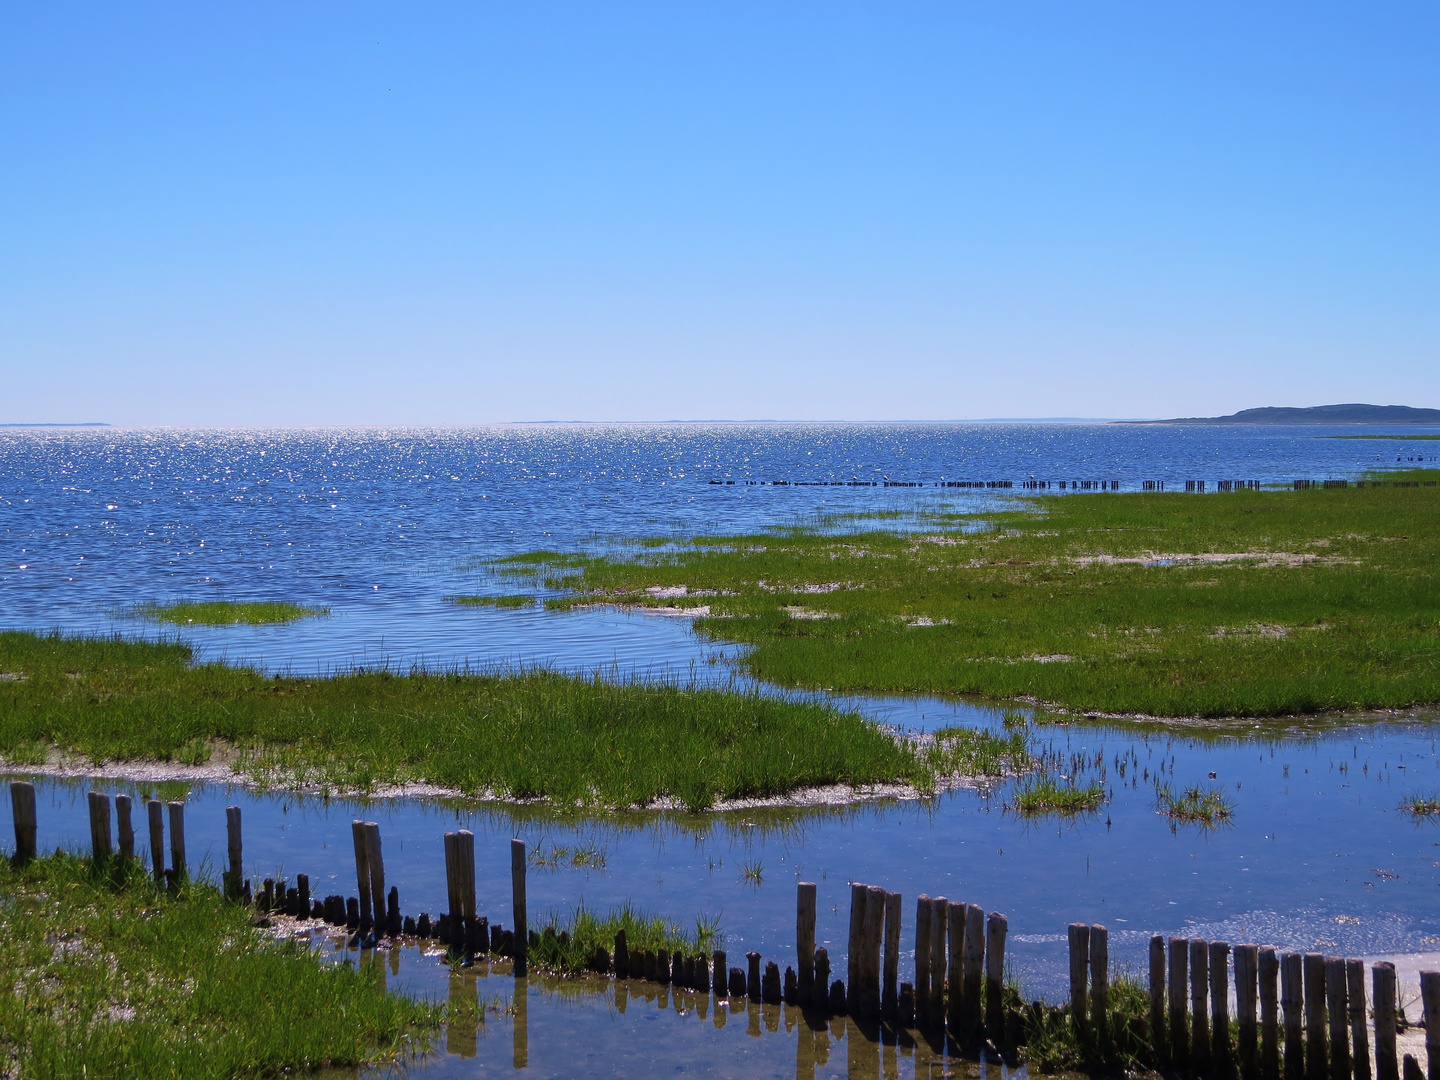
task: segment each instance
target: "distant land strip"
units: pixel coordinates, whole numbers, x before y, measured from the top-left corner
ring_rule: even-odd
[[[1265,407],[1246,409],[1227,416],[1178,418],[1143,421],[1120,420],[1113,423],[1131,424],[1135,423],[1183,425],[1254,424],[1415,424],[1440,425],[1440,409],[1423,408],[1395,405],[1386,406],[1352,403],[1299,408],[1291,407]]]
[[[0,428],[42,428],[65,427],[107,427],[112,426],[107,422],[5,422],[0,424]]]

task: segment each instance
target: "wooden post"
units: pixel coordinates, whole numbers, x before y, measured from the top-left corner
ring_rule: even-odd
[[[1208,958],[1208,943],[1203,939],[1190,939],[1191,997],[1191,1038],[1192,1061],[1197,1071],[1203,1073],[1210,1071],[1212,1060],[1208,1012],[1209,967]]]
[[[516,977],[525,976],[527,968],[528,938],[528,926],[526,914],[526,846],[523,840],[516,838],[511,843],[512,900],[515,941],[514,950],[514,973]]]
[[[829,978],[831,971],[828,950],[823,947],[817,947],[815,954],[815,977],[813,1007],[822,1014],[829,1014],[831,999]]]
[[[1169,976],[1168,989],[1169,1021],[1169,1040],[1172,1063],[1179,1069],[1189,1064],[1189,1046],[1186,998],[1189,945],[1188,939],[1172,937],[1169,942]]]
[[[878,1018],[881,1011],[881,968],[882,940],[885,915],[886,891],[877,885],[867,889],[868,894],[864,919],[862,927],[864,984],[861,996],[862,1016],[868,1019]]]
[[[387,924],[385,876],[380,832],[377,822],[367,822],[365,827],[367,860],[370,877],[370,894],[372,906],[372,924],[377,935],[383,932]]]
[[[371,878],[368,863],[368,840],[365,822],[359,819],[352,819],[352,843],[356,866],[357,894],[359,903],[360,921],[359,931],[363,934],[369,931],[371,924],[370,916],[371,908],[370,884]],[[452,939],[456,932],[456,923],[452,913],[450,928]]]
[[[1326,957],[1326,997],[1329,1026],[1330,1064],[1330,1080],[1350,1080],[1349,1036],[1348,1027],[1348,981],[1345,959],[1341,957]]]
[[[1347,986],[1348,1016],[1352,1045],[1352,1068],[1356,1080],[1371,1080],[1370,1050],[1367,1029],[1367,1008],[1365,986],[1365,965],[1362,959],[1347,959],[1345,963]]]
[[[963,1033],[963,1020],[966,1004],[964,999],[965,989],[964,974],[967,915],[970,905],[962,902],[949,903],[947,910],[948,957],[947,964],[947,1011],[949,1028],[959,1038]]]
[[[713,950],[712,955],[712,968],[714,991],[717,999],[728,997],[728,971],[727,956],[724,950]],[[632,977],[638,977],[639,973],[635,972],[632,965]]]
[[[35,793],[33,783],[24,781],[12,781],[10,785],[15,836],[16,858],[19,863],[33,859],[37,856],[37,818]]]
[[[92,790],[88,795],[88,800],[92,848],[92,856],[96,861],[108,858],[113,854],[110,820],[110,798],[108,794]]]
[[[1306,1041],[1306,1075],[1309,1080],[1326,1080],[1329,1074],[1326,1029],[1326,994],[1325,957],[1319,953],[1306,953],[1303,960],[1304,977]]]
[[[1399,1080],[1396,1033],[1397,991],[1396,969],[1391,962],[1379,962],[1372,967],[1372,983],[1374,1002],[1374,1013],[1376,1080]]]
[[[468,933],[468,928],[477,925],[478,915],[476,900],[476,879],[474,849],[474,834],[468,830],[462,829],[457,831],[455,841],[457,882],[456,883],[462,933]]]
[[[227,879],[227,894],[234,898],[239,897],[244,879],[243,870],[243,857],[241,823],[241,807],[229,805],[226,809],[227,837],[227,849],[229,868]]]
[[[1165,1045],[1165,941],[1163,935],[1152,935],[1149,946],[1149,977],[1150,1029],[1157,1053],[1162,1062],[1167,1060],[1163,1052]]]
[[[1425,1041],[1427,1056],[1427,1075],[1430,1080],[1440,1080],[1440,972],[1430,971],[1421,971],[1420,976],[1421,1002],[1426,1029]]]
[[[187,873],[187,867],[184,826],[184,809],[185,805],[183,801],[170,801],[168,805],[168,811],[170,834],[171,868],[177,881],[184,879]]]
[[[147,804],[148,827],[151,856],[154,877],[157,882],[163,880],[165,875],[163,808],[159,800],[150,800]]]
[[[1257,1002],[1258,947],[1250,944],[1237,944],[1234,949],[1234,963],[1239,1059],[1243,1080],[1258,1080],[1259,1068],[1256,1006]]]
[[[1260,1071],[1264,1080],[1279,1080],[1279,1053],[1278,996],[1279,960],[1274,947],[1262,947],[1258,952],[1259,997],[1261,1020]]]
[[[932,912],[931,899],[928,895],[922,894],[917,897],[915,943],[915,986],[917,1023],[922,1026],[927,1023],[930,994],[931,916]]]
[[[1089,925],[1080,923],[1073,923],[1068,926],[1070,1006],[1071,1020],[1077,1035],[1083,1038],[1087,1029],[1086,1021],[1088,1016],[1087,1001],[1087,979],[1089,964]]]
[[[861,973],[863,946],[862,942],[863,924],[868,895],[867,885],[851,882],[850,887],[850,908],[846,984],[849,997],[849,1012],[859,1017],[859,997],[862,980]]]
[[[1210,976],[1212,1055],[1216,1073],[1222,1077],[1231,1075],[1233,1065],[1230,1040],[1228,977],[1228,962],[1230,947],[1227,942],[1215,941],[1210,943],[1208,960]]]
[[[967,1041],[974,1041],[982,1030],[984,1011],[984,1001],[985,913],[979,904],[966,904],[965,909],[964,942],[962,1038]]]
[[[1090,1000],[1091,1020],[1097,1042],[1103,1053],[1108,1046],[1109,1036],[1108,1013],[1108,930],[1104,925],[1094,924],[1090,926],[1089,939],[1091,994]]]
[[[115,798],[118,850],[122,858],[129,859],[134,857],[134,833],[132,817],[132,800],[130,796],[125,794],[117,794]]]
[[[754,1003],[759,1004],[762,998],[761,975],[760,963],[761,955],[758,951],[750,950],[746,953],[747,964],[745,985],[746,989],[746,996]],[[853,985],[849,989],[853,999],[855,991]]]
[[[893,1022],[898,1016],[898,964],[900,951],[902,902],[901,893],[887,891],[885,897],[884,938],[884,973],[882,995],[882,1017]]]
[[[1297,953],[1284,953],[1281,958],[1281,1002],[1285,1031],[1284,1080],[1303,1080],[1305,1057],[1303,1026],[1304,1009],[1303,956]]]
[[[948,909],[948,900],[944,896],[932,898],[930,971],[931,975],[930,998],[928,1012],[930,1023],[937,1028],[944,1026],[943,996],[946,956]]]
[[[816,912],[816,885],[812,882],[800,882],[797,887],[797,901],[796,918],[798,985],[801,999],[808,1001],[813,989]]]
[[[459,925],[461,908],[458,883],[459,882],[457,836],[456,832],[446,832],[443,837],[447,902],[446,939],[443,944],[451,945],[454,934],[453,928]]]
[[[985,954],[986,974],[986,1026],[989,1037],[998,1047],[1007,1047],[1003,1009],[1003,996],[1005,945],[1008,929],[1008,921],[1006,915],[992,911],[988,916]]]

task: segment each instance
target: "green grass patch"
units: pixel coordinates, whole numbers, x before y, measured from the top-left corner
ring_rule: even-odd
[[[599,603],[709,607],[709,615],[694,622],[698,633],[753,646],[740,661],[752,675],[781,685],[851,692],[940,692],[1028,700],[1074,713],[1168,717],[1280,716],[1440,703],[1440,471],[1380,473],[1363,487],[1216,493],[1115,493],[1017,498],[1010,509],[978,516],[936,515],[932,531],[829,533],[806,527],[724,537],[701,537],[660,552],[621,557],[570,556],[563,578],[549,572],[559,555],[527,565],[569,594],[545,601],[552,608]]]
[[[689,930],[660,916],[639,911],[628,904],[613,908],[603,914],[588,909],[582,904],[569,914],[551,913],[543,930],[532,934],[528,959],[538,967],[562,974],[576,973],[589,969],[600,948],[613,954],[617,932],[625,930],[628,950],[664,951],[690,956],[708,953],[723,942],[717,918],[700,916]]]
[[[1176,823],[1193,824],[1209,827],[1230,823],[1233,819],[1234,803],[1217,786],[1185,788],[1178,796],[1168,786],[1158,785],[1156,789],[1157,806],[1160,813]]]
[[[1099,784],[1080,785],[1059,781],[1045,774],[1019,786],[1012,797],[1011,808],[1022,817],[1060,816],[1067,817],[1096,812],[1104,802],[1104,788]]]
[[[387,994],[380,972],[326,964],[301,944],[277,941],[251,926],[246,909],[224,902],[215,888],[190,882],[174,897],[157,888],[136,860],[100,866],[72,854],[54,854],[19,867],[0,859],[0,967],[10,975],[0,983],[0,1047],[8,1075],[31,1077],[220,1077],[272,1075],[329,1066],[355,1067],[426,1047],[445,1013],[438,1006]]]
[[[252,670],[215,664],[192,667],[190,650],[181,644],[45,637],[23,632],[0,632],[0,670],[21,676],[0,682],[0,756],[34,755],[37,743],[99,761],[117,759],[203,760],[224,746],[239,770],[276,785],[316,784],[330,791],[368,791],[380,784],[428,783],[465,793],[551,799],[559,807],[630,807],[670,796],[692,809],[709,808],[718,798],[778,796],[799,787],[838,783],[925,782],[931,768],[921,755],[857,715],[818,703],[668,684],[610,682],[537,670],[492,675],[359,672],[323,678],[267,677]]]
[[[308,607],[286,602],[254,602],[220,601],[198,602],[183,601],[165,605],[147,604],[140,607],[137,612],[144,618],[181,625],[256,625],[288,623],[311,617],[319,617],[329,614],[329,609],[322,607]]]
[[[491,606],[501,609],[516,609],[534,606],[536,600],[535,596],[520,594],[494,596],[474,595],[451,596],[446,598],[447,601],[458,605],[473,606]]]
[[[1440,794],[1408,795],[1400,804],[1401,810],[1417,818],[1428,819],[1440,818]]]

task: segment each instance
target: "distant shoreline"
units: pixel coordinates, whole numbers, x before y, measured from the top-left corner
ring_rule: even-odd
[[[20,422],[0,423],[0,428],[37,428],[108,427],[113,426],[107,422],[36,422],[32,423]]]

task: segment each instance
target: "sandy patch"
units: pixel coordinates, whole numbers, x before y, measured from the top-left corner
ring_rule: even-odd
[[[1252,562],[1261,567],[1294,567],[1316,562],[1334,563],[1340,560],[1311,553],[1266,552],[1210,553],[1157,553],[1147,551],[1138,556],[1124,557],[1103,554],[1091,556],[1077,556],[1058,561],[1071,565],[1086,567],[1093,565],[1120,565],[1124,564],[1150,566],[1191,565],[1210,565],[1243,562]]]
[[[800,620],[821,620],[839,618],[837,614],[811,609],[797,605],[786,605],[781,608],[791,617]]]

